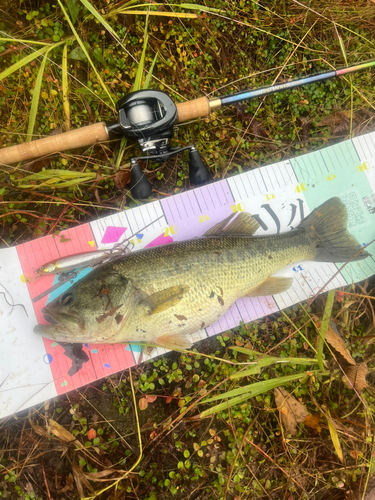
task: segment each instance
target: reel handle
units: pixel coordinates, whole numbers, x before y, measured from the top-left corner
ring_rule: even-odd
[[[60,134],[6,148],[0,149],[0,164],[10,165],[11,164],[66,150],[92,145],[96,143],[108,140],[109,138],[108,132],[105,124],[101,122]]]

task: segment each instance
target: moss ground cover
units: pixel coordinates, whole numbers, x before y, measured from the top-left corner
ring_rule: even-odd
[[[371,284],[364,284],[289,310],[195,345],[195,352],[171,354],[116,375],[0,422],[0,498],[25,499],[127,498],[132,499],[187,498],[192,499],[371,499],[373,465],[374,399],[372,391],[374,318]],[[114,102],[142,85],[167,92],[177,103],[206,95],[212,97],[375,59],[374,4],[373,0],[335,0],[330,2],[286,0],[185,3],[142,3],[105,0],[90,4],[87,0],[0,0],[0,148],[101,121],[110,122],[116,118]],[[344,78],[318,83],[213,112],[211,116],[177,127],[173,146],[197,145],[215,180],[306,152],[374,130],[374,77],[370,70]],[[9,167],[0,166],[0,246],[11,246],[136,205],[129,193],[129,159],[139,151],[130,141],[112,141]],[[182,155],[163,165],[147,164],[146,173],[154,188],[151,200],[188,189],[187,158]]]

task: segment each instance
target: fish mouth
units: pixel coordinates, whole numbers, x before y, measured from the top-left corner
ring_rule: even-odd
[[[42,308],[41,312],[46,320],[54,325],[62,326],[69,330],[69,326],[78,326],[80,330],[83,330],[85,326],[85,322],[79,313],[71,310],[67,313],[61,312],[57,306],[50,305]],[[44,326],[49,326],[48,324]]]
[[[52,305],[44,307],[41,311],[43,316],[50,324],[46,325],[36,325],[33,330],[35,333],[54,340],[66,341],[71,342],[71,339],[77,334],[77,330],[84,331],[85,322],[79,314],[73,311],[66,313],[58,311],[56,307]]]

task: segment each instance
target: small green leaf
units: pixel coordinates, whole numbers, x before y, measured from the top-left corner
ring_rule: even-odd
[[[97,47],[97,48],[94,49],[92,53],[95,59],[101,63],[104,67],[107,67],[107,65],[103,56],[102,53],[101,49]]]
[[[78,0],[67,0],[67,5],[72,23],[74,25],[76,22],[77,21],[80,9],[80,5]]]
[[[87,58],[82,48],[81,47],[77,47],[71,51],[69,55],[69,58],[75,60],[82,61],[86,61],[87,59]]]

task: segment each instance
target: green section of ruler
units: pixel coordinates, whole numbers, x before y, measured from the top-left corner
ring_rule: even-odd
[[[372,191],[364,170],[352,141],[345,142],[311,153],[291,159],[290,162],[299,183],[296,189],[303,193],[310,210],[315,208],[331,197],[338,196],[344,203],[348,211],[348,229],[357,239],[363,245],[375,238],[375,215],[370,213],[366,208],[364,201],[364,197],[371,197]],[[342,274],[348,283],[362,280],[375,273],[375,259],[367,258],[366,260],[349,264],[343,269]],[[375,258],[375,243],[366,248]]]

